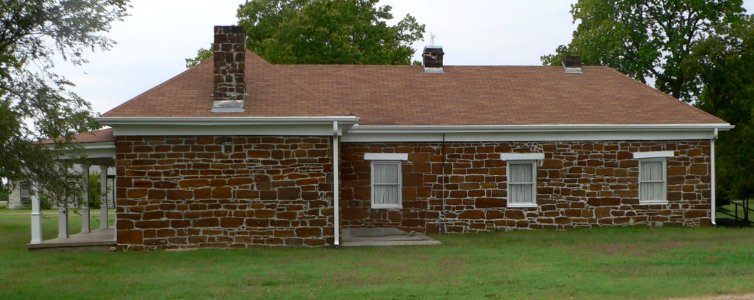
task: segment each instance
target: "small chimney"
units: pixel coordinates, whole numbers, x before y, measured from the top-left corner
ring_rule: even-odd
[[[443,73],[443,59],[444,53],[441,45],[429,45],[424,48],[422,56],[423,58],[423,65],[426,73]]]
[[[212,112],[244,112],[246,91],[245,74],[245,65],[246,33],[242,26],[214,26],[214,32],[213,55],[214,63],[214,78],[213,105]]]
[[[566,74],[579,74],[583,73],[582,71],[582,67],[581,58],[578,56],[565,56],[562,61],[563,66]]]

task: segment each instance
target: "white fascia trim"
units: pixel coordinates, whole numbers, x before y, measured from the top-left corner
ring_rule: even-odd
[[[191,135],[218,135],[222,136],[237,135],[283,136],[333,136],[333,129],[331,123],[323,123],[321,124],[290,124],[268,125],[246,124],[248,125],[218,125],[214,126],[198,125],[117,125],[113,127],[113,136],[168,136]],[[341,135],[347,125],[339,125],[338,133]]]
[[[115,143],[113,142],[100,142],[96,143],[83,143],[79,145],[88,150],[99,149],[114,149],[115,147]]]
[[[110,149],[114,149],[115,147],[115,143],[113,142],[107,142],[85,143],[78,143],[72,140],[72,144],[75,144],[81,147],[86,150]],[[61,149],[57,149],[53,146],[56,144],[45,144],[45,145],[48,149],[57,150],[63,150]]]
[[[364,158],[364,160],[376,160],[397,161],[404,161],[408,160],[408,154],[406,153],[365,153]]]
[[[508,161],[525,160],[529,161],[536,160],[543,160],[544,158],[544,154],[542,153],[501,153],[500,156],[501,160]]]
[[[674,151],[656,151],[652,152],[634,152],[632,156],[636,159],[654,158],[673,157],[674,157]]]
[[[100,123],[109,125],[114,128],[113,136],[156,136],[165,135],[169,136],[184,135],[279,135],[287,136],[304,135],[322,136],[329,135],[333,132],[333,124],[338,124],[338,134],[341,135],[358,121],[358,117],[352,116],[330,116],[326,117],[169,117],[163,118],[143,117],[102,117],[97,119]]]
[[[562,125],[463,125],[456,126],[370,125],[355,125],[344,134],[342,142],[349,143],[382,142],[491,142],[504,141],[508,142],[519,141],[580,141],[613,140],[707,140],[713,137],[714,133],[719,130],[728,130],[734,127],[724,122],[715,124],[584,124]]]
[[[713,136],[713,131],[709,130],[667,131],[607,131],[581,132],[577,131],[569,132],[564,131],[548,132],[491,132],[469,133],[379,133],[355,132],[351,129],[343,137],[342,142],[347,143],[390,142],[502,142],[529,141],[617,141],[640,140],[652,141],[663,140],[708,140]]]
[[[729,130],[735,127],[727,123],[710,123],[706,124],[548,124],[526,125],[360,125],[356,125],[351,129],[350,133],[468,133],[491,132],[547,132],[570,131],[662,131],[711,130],[715,129],[722,130]]]
[[[310,117],[290,116],[288,117],[100,117],[95,119],[100,123],[104,125],[202,125],[208,126],[219,125],[290,125],[313,124],[331,124],[334,120],[342,124],[352,125],[357,123],[359,118],[355,116],[332,116]]]
[[[79,145],[83,148],[83,153],[85,157],[72,156],[73,153],[61,149],[59,149],[63,151],[56,157],[59,159],[64,160],[85,158],[85,159],[108,158],[115,158],[116,147],[114,142],[100,142],[98,143],[83,143]]]

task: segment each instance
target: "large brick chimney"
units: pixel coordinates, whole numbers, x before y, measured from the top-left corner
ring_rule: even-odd
[[[244,112],[246,95],[245,70],[246,33],[242,26],[214,26],[214,41],[213,45],[214,63],[214,78],[213,105],[212,112]]]

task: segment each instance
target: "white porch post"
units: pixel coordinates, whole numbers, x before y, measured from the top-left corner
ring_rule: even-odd
[[[32,182],[30,182],[29,187],[32,207],[31,218],[31,239],[30,244],[42,244],[42,230],[41,209],[41,205],[39,197],[37,192]]]
[[[100,204],[100,221],[101,219],[100,229],[108,229],[109,225],[108,214],[107,191],[107,174],[108,166],[100,165],[100,199],[101,203]]]
[[[91,233],[90,222],[90,213],[88,203],[88,191],[89,185],[88,181],[89,173],[89,164],[82,164],[82,190],[83,188],[82,195],[82,207],[81,211],[82,215],[81,226],[81,233]]]
[[[58,238],[69,238],[68,229],[68,219],[67,200],[63,203],[58,203],[59,207],[58,208]]]

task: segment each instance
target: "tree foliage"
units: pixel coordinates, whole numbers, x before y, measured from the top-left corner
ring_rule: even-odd
[[[54,73],[54,60],[59,57],[75,65],[86,63],[83,53],[97,49],[108,50],[114,42],[102,34],[110,29],[111,23],[126,16],[129,0],[4,0],[0,6],[0,83],[0,162],[0,177],[34,182],[47,192],[53,193],[66,190],[65,167],[56,167],[54,152],[38,143],[43,138],[56,137],[54,149],[76,149],[70,142],[75,133],[94,129],[98,126],[91,115],[89,103],[69,90],[73,83]]]
[[[186,63],[186,69],[191,68],[195,66],[201,62],[211,57],[213,54],[212,50],[208,50],[213,48],[212,44],[210,44],[210,47],[206,49],[204,48],[200,48],[197,52],[197,56],[193,58],[187,58],[185,59]]]
[[[728,198],[739,198],[754,195],[754,134],[754,16],[747,16],[740,22],[735,23],[723,34],[711,37],[695,45],[695,58],[698,63],[691,69],[699,78],[703,85],[697,104],[702,109],[718,116],[736,126],[733,130],[721,133],[718,141],[717,158],[717,175],[718,191]]]
[[[609,66],[644,83],[654,79],[656,88],[677,98],[690,102],[698,94],[700,86],[698,80],[692,76],[690,69],[695,63],[692,51],[696,43],[716,34],[718,30],[726,30],[727,25],[734,23],[743,15],[742,0],[579,0],[571,9],[574,20],[578,25],[569,44],[559,46],[554,54],[542,56],[542,62],[547,65],[559,65],[564,55],[579,55],[584,63]]]
[[[407,15],[392,26],[387,23],[393,19],[390,6],[378,6],[378,0],[252,0],[240,6],[237,13],[239,24],[245,28],[248,34],[247,47],[270,62],[284,64],[410,64],[413,53],[412,43],[422,38],[425,28],[413,16]],[[202,58],[203,48],[195,59],[187,59],[187,66]]]

